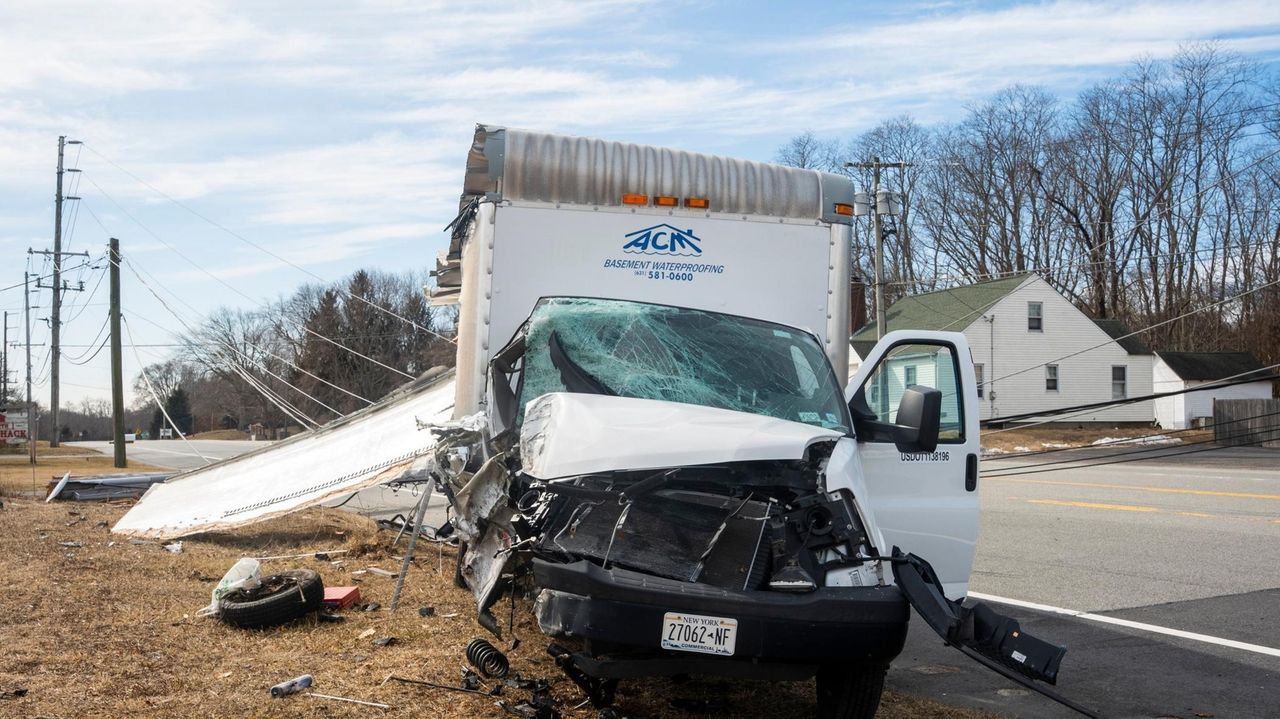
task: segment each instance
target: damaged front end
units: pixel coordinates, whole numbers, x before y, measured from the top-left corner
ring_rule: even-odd
[[[809,676],[825,654],[885,663],[901,649],[907,609],[899,594],[888,587],[855,499],[847,490],[827,492],[823,472],[837,442],[849,434],[851,424],[837,382],[813,336],[768,323],[678,308],[607,300],[556,298],[541,301],[520,333],[491,360],[489,426],[473,434],[464,461],[443,437],[440,452],[455,455],[441,464],[464,543],[458,577],[476,596],[484,626],[499,631],[490,610],[506,582],[531,568],[539,595],[535,610],[543,631],[552,636],[641,652],[688,653],[686,664],[705,657],[767,658],[798,663],[794,670]],[[866,587],[870,610],[850,612],[846,587]],[[641,636],[626,636],[639,612],[656,615]],[[734,620],[709,632],[704,620],[728,613]],[[628,607],[602,599],[614,595]]]

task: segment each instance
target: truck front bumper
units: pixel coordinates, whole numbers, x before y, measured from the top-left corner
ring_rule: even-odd
[[[903,650],[909,616],[909,605],[895,586],[822,588],[802,594],[756,591],[737,591],[661,578],[623,569],[605,569],[585,561],[563,564],[534,559],[535,580],[543,590],[534,609],[543,632],[556,637],[588,639],[589,645],[623,648],[627,657],[650,651],[655,658],[666,657],[669,667],[652,671],[622,671],[621,676],[655,673],[709,673],[736,676],[760,675],[761,664],[774,666],[764,673],[773,678],[810,675],[817,666],[827,662],[886,664]],[[660,643],[666,612],[682,612],[737,620],[737,640],[733,657],[717,657],[663,650]]]

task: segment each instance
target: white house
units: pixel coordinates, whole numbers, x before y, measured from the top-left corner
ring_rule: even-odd
[[[1154,393],[1188,390],[1200,386],[1267,375],[1262,369],[1262,363],[1248,352],[1161,352],[1156,353],[1153,372]],[[1184,429],[1196,425],[1198,421],[1213,416],[1213,403],[1215,399],[1270,399],[1272,395],[1272,382],[1266,378],[1228,386],[1208,389],[1155,399],[1155,418],[1161,427],[1167,429]]]
[[[1117,320],[1092,320],[1035,273],[1028,274],[906,297],[887,308],[887,328],[959,331],[966,335],[977,370],[982,419],[995,419],[1152,394],[1152,353]],[[1155,417],[1151,399],[1053,418],[1073,422],[1120,422],[1151,423]],[[856,332],[851,339],[850,374],[855,370],[877,339],[874,323]],[[919,367],[913,373],[920,384],[929,384]]]

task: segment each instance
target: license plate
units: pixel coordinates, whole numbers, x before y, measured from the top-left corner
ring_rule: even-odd
[[[661,643],[663,649],[702,653],[724,656],[732,656],[735,652],[737,619],[669,612],[664,615]]]

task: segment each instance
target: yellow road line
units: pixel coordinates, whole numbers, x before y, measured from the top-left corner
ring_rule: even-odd
[[[1215,515],[1205,513],[1195,512],[1178,512],[1179,515],[1184,516],[1206,518],[1214,518]]]
[[[1159,510],[1153,507],[1085,502],[1052,500],[1034,500],[1026,500],[1031,503],[1061,506],[1065,506],[1135,512],[1158,512]]]
[[[1280,494],[1269,494],[1174,488],[1152,487],[1098,483],[1039,480],[1004,478],[996,476],[986,476],[984,480],[1032,484],[1101,488],[1117,490],[1130,490],[1160,493],[1181,494],[1271,500],[1280,500]]]

